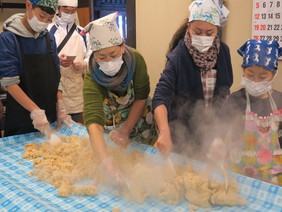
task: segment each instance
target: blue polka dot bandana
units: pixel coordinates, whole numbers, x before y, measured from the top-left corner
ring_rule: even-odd
[[[34,5],[43,6],[48,7],[54,10],[55,11],[56,11],[58,4],[58,0],[30,0],[30,2]]]
[[[240,48],[236,51],[242,56],[243,56],[243,63],[242,65],[245,69],[245,67],[254,66],[261,66],[271,71],[276,71],[278,67],[278,59],[282,54],[282,48],[279,48],[279,44],[277,41],[263,40],[256,40],[250,39]]]

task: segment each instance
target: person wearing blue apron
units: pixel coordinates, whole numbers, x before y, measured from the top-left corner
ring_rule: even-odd
[[[231,170],[244,175],[275,184],[282,185],[282,148],[281,150],[282,139],[281,135],[282,129],[281,125],[282,117],[282,93],[276,90],[272,89],[272,83],[277,73],[279,55],[282,55],[282,49],[276,41],[256,40],[250,39],[237,51],[243,58],[243,78],[241,84],[244,87],[238,91],[231,94],[223,105],[219,115],[221,122],[222,129],[227,129],[222,126],[230,126],[232,133],[232,143],[227,146],[227,156]],[[235,135],[241,135],[238,137]]]
[[[50,123],[55,122],[59,114],[56,106],[57,98],[61,97],[58,91],[58,86],[60,78],[59,67],[59,59],[57,54],[55,41],[54,37],[49,34],[46,28],[51,22],[57,7],[57,0],[42,1],[36,0],[26,1],[26,14],[16,14],[9,18],[4,24],[4,30],[0,36],[0,51],[1,56],[0,63],[0,67],[1,85],[6,87],[8,92],[6,105],[5,136],[17,135],[36,131],[38,130],[46,134],[50,127]]]

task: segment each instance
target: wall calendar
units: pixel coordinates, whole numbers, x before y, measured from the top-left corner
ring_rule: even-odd
[[[282,0],[253,0],[253,4],[252,25],[252,39],[271,40],[275,40],[279,42],[280,47],[282,47]]]

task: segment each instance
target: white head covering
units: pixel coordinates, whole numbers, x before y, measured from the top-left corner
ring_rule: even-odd
[[[58,6],[67,6],[74,7],[78,7],[78,0],[58,0]]]
[[[79,34],[84,35],[89,32],[90,34],[90,42],[91,48],[94,52],[95,51],[109,47],[116,46],[122,44],[123,40],[116,23],[116,17],[118,16],[118,12],[115,12],[89,23],[81,32],[82,33]]]
[[[222,26],[226,23],[228,14],[229,14],[229,10],[224,6],[221,0],[195,0],[190,4],[189,8],[190,14],[189,18],[189,22],[197,20],[203,21],[218,26]]]

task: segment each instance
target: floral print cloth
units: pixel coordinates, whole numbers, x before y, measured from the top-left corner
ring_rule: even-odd
[[[224,6],[221,0],[195,0],[190,4],[189,8],[190,14],[189,18],[189,22],[197,20],[203,21],[217,26],[222,26],[226,23],[228,14],[229,14],[229,10]]]
[[[129,115],[130,110],[135,100],[133,82],[128,86],[126,95],[119,97],[113,93],[109,91],[107,96],[104,100],[103,107],[104,105],[105,123],[105,132],[108,133],[112,130],[120,126],[124,122],[125,122]],[[148,97],[146,106],[145,107],[143,113],[133,129],[129,137],[132,140],[140,142],[144,144],[153,144],[156,134],[155,123],[153,117],[151,103],[151,99]]]
[[[90,34],[90,42],[91,48],[94,52],[95,51],[109,47],[120,45],[123,41],[122,37],[119,31],[118,27],[116,23],[116,17],[118,16],[118,12],[115,12],[89,23],[81,32],[81,35],[84,35],[89,32]]]
[[[269,98],[273,112],[267,117],[259,117],[251,111],[250,104],[249,95],[250,94],[246,93],[247,97],[247,104],[245,118],[245,130],[242,141],[241,139],[237,146],[231,150],[230,158],[232,163],[231,164],[231,169],[234,171],[245,175],[251,177],[281,185],[282,185],[282,150],[279,143],[278,136],[278,132],[279,122],[281,122],[282,112],[281,110],[277,110],[275,103],[271,95]]]

